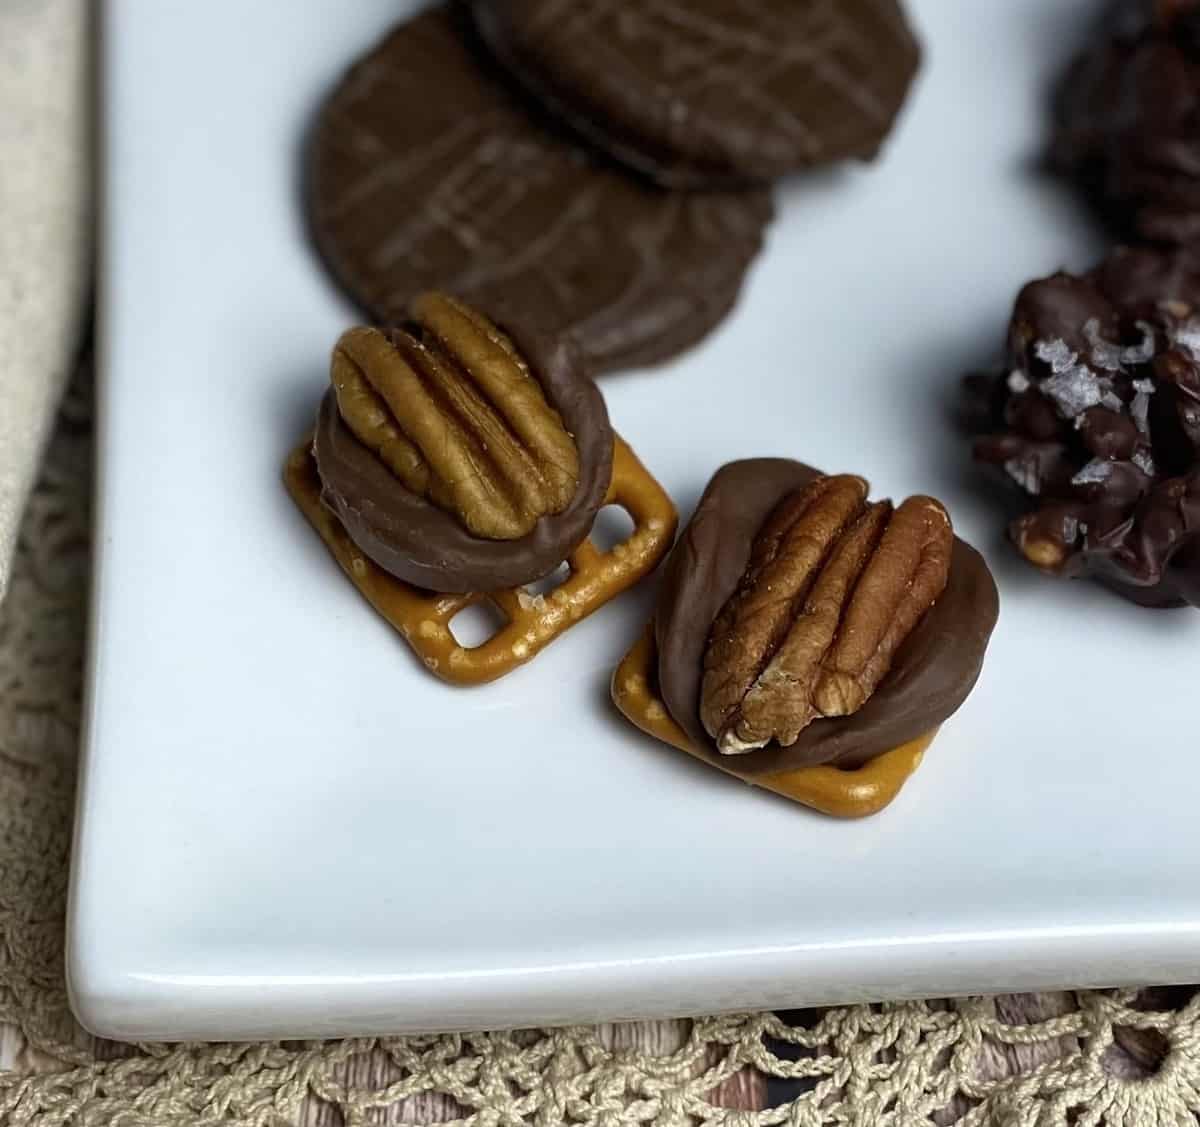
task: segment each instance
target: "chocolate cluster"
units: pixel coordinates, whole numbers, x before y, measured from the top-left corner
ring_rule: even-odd
[[[1058,104],[1054,155],[1057,165],[1076,177],[1123,235],[1173,243],[1200,239],[1200,0],[1120,0],[1111,7],[1101,41],[1075,63],[1062,88]]]
[[[1010,538],[1029,562],[1054,575],[1095,577],[1143,606],[1200,606],[1200,248],[1164,250],[1122,248],[1082,277],[1063,273],[1027,285],[1018,298],[1008,336],[1007,365],[1002,371],[967,378],[978,437],[973,450],[978,461],[997,466],[1028,499],[1029,510],[1010,524]]]

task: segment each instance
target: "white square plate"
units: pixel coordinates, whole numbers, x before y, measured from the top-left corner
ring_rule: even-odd
[[[603,380],[614,422],[688,513],[713,469],[729,458],[777,453],[868,476],[881,496],[927,491],[946,499],[961,533],[986,551],[1001,584],[1003,612],[981,683],[892,808],[865,823],[837,823],[738,784],[642,737],[616,717],[606,698],[610,670],[649,612],[648,586],[585,622],[523,670],[484,690],[453,690],[434,681],[344,579],[280,487],[281,460],[311,419],[335,335],[354,318],[307,247],[297,177],[304,130],[329,84],[407,5],[393,1],[108,0],[104,25],[106,158],[103,220],[99,522],[89,720],[71,903],[69,974],[78,1016],[96,1032],[136,1039],[346,1034],[541,1024],[998,989],[1189,980],[1200,974],[1199,760],[1194,716],[1200,615],[1140,611],[1091,586],[1044,581],[1015,561],[945,414],[961,370],[995,360],[1016,288],[1060,265],[1085,267],[1100,248],[1071,195],[1037,175],[1046,87],[1085,28],[1093,0],[912,0],[928,56],[917,90],[881,164],[800,179],[779,191],[780,214],[736,313],[707,342],[669,367]]]

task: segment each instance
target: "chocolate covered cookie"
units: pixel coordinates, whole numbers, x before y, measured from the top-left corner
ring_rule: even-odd
[[[759,249],[773,208],[766,192],[680,194],[663,191],[588,154],[524,101],[480,54],[455,10],[440,5],[399,26],[349,71],[320,112],[311,147],[309,202],[311,228],[318,248],[340,283],[381,324],[399,320],[416,294],[442,288],[489,308],[501,304],[546,333],[572,340],[593,372],[663,361],[700,340],[735,304],[744,274]]]
[[[1072,67],[1059,96],[1054,154],[1059,165],[1076,177],[1123,234],[1172,243],[1200,239],[1200,0],[1120,0],[1111,5],[1100,39]]]
[[[669,559],[651,629],[613,675],[613,695],[618,706],[638,726],[722,770],[831,814],[856,817],[875,812],[894,797],[943,722],[958,709],[976,682],[998,611],[997,591],[983,557],[954,536],[946,511],[933,498],[913,497],[899,506],[867,500],[867,482],[850,475],[830,477],[796,461],[758,459],[728,464],[715,475]]]
[[[981,434],[974,446],[975,459],[996,467],[1024,497],[1026,512],[1009,524],[1010,539],[1028,561],[1051,576],[1094,577],[1133,601],[1150,607],[1200,606],[1200,250],[1123,249],[1083,276],[1060,273],[1026,286],[1018,297],[1009,332],[1007,360],[1002,370],[967,377],[973,427]]]
[[[651,571],[668,551],[676,517],[669,499],[610,427],[606,409],[572,344],[547,339],[511,320],[498,321],[446,295],[431,292],[414,300],[409,317],[392,329],[351,328],[338,340],[331,362],[331,387],[321,402],[314,434],[293,452],[284,471],[288,489],[350,578],[438,675],[459,684],[491,680],[529,659],[554,638]],[[463,608],[485,599],[497,607],[508,623],[482,645],[466,648],[456,642],[448,624]],[[602,553],[587,539],[597,512],[606,504],[619,504],[631,514],[635,527],[627,539]],[[565,561],[570,575],[549,594],[531,594],[522,587],[553,572]]]
[[[611,0],[471,0],[476,23],[491,50],[531,92],[595,144],[664,185],[691,188],[769,180],[800,169],[848,159],[873,157],[890,131],[918,67],[919,49],[897,0],[754,0],[639,0],[638,4]]]

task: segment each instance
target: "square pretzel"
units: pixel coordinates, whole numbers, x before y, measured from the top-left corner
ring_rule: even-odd
[[[531,659],[557,637],[652,572],[672,545],[678,517],[670,498],[620,437],[614,437],[612,478],[602,506],[617,504],[631,516],[635,528],[627,538],[603,553],[587,538],[566,558],[570,574],[562,584],[546,595],[532,595],[522,588],[463,594],[441,594],[418,588],[391,575],[363,554],[334,514],[321,500],[321,485],[309,438],[294,449],[285,463],[284,480],[290,495],[325,543],[344,573],[384,619],[398,630],[432,673],[455,685],[475,685],[495,680]],[[449,622],[466,607],[490,601],[506,621],[490,638],[476,646],[462,647],[450,631]]]
[[[736,770],[736,757],[730,757],[729,767],[723,766],[702,755],[686,732],[671,716],[660,697],[657,685],[657,651],[653,623],[649,624],[615,670],[611,685],[612,698],[619,711],[640,730],[736,777],[831,816],[850,819],[877,814],[892,801],[919,764],[937,729],[888,751],[855,770],[826,765],[810,766],[770,775],[743,775]]]

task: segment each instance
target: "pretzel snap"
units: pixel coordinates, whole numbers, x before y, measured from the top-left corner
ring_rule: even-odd
[[[412,586],[379,567],[357,548],[334,513],[321,502],[321,486],[309,437],[292,451],[285,464],[284,477],[287,490],[351,581],[388,623],[398,630],[432,673],[455,685],[475,685],[495,680],[528,661],[561,634],[636,583],[655,568],[672,545],[677,525],[677,514],[671,500],[622,439],[614,438],[612,478],[603,505],[616,504],[628,512],[636,526],[628,538],[603,553],[587,538],[568,556],[569,577],[548,595],[532,595],[523,588],[461,594],[439,594]],[[450,631],[450,621],[463,610],[480,602],[491,602],[507,620],[496,633],[478,646],[462,647]]]
[[[937,728],[903,745],[882,754],[860,768],[849,770],[827,765],[810,766],[776,774],[750,775],[739,774],[737,757],[706,757],[668,712],[657,691],[657,651],[652,623],[645,629],[614,671],[611,690],[617,709],[640,730],[734,776],[826,814],[841,818],[859,818],[875,814],[891,803],[921,761],[925,751],[937,733]]]

